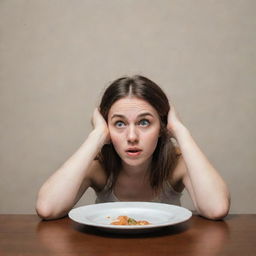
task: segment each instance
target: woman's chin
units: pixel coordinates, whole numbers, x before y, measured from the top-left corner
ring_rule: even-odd
[[[124,164],[132,167],[137,167],[141,165],[143,163],[140,163],[136,161],[125,161]]]
[[[148,161],[148,160],[143,159],[139,158],[130,159],[124,158],[126,159],[122,159],[123,164],[131,167],[138,167],[143,165],[147,165]]]

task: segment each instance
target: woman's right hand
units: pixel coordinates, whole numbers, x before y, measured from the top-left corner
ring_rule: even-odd
[[[109,144],[110,142],[110,138],[108,126],[105,120],[99,111],[99,109],[95,107],[92,118],[92,123],[94,130],[95,131],[99,131],[104,137],[104,144]]]

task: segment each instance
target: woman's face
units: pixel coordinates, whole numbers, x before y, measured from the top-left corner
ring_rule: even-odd
[[[125,97],[115,102],[111,107],[108,114],[108,124],[111,140],[116,151],[124,163],[130,166],[138,166],[147,162],[150,163],[152,155],[157,145],[160,131],[160,121],[159,116],[155,108],[146,101],[135,97]]]

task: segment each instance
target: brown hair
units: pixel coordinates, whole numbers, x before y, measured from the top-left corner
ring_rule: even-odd
[[[140,75],[136,75],[131,77],[122,77],[116,80],[108,86],[103,95],[100,105],[100,111],[106,122],[108,118],[108,113],[112,105],[119,99],[129,96],[133,96],[145,100],[155,108],[159,115],[161,128],[157,146],[153,154],[152,162],[150,172],[150,183],[152,188],[156,191],[162,187],[163,181],[167,179],[171,171],[173,171],[176,166],[178,160],[175,147],[171,140],[171,136],[166,127],[168,113],[170,109],[168,98],[160,87],[152,81],[145,77]],[[119,156],[116,152],[112,144],[105,144],[102,148],[97,158],[105,170],[108,176],[112,175],[113,179],[110,188],[113,188],[121,168],[121,160]]]

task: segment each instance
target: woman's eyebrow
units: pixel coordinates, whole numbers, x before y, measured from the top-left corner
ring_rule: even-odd
[[[144,112],[146,113],[142,113],[137,116],[140,117],[149,116],[147,115],[154,117],[152,113],[148,112]]]
[[[111,120],[114,118],[121,118],[125,119],[125,116],[120,114],[113,114],[111,118]]]

